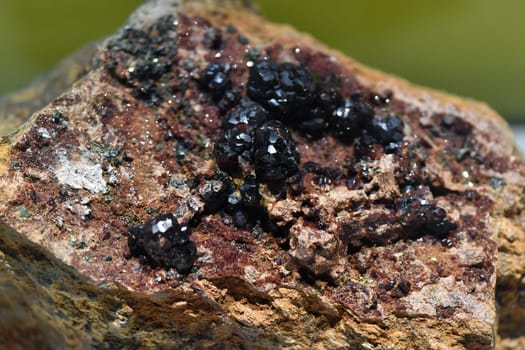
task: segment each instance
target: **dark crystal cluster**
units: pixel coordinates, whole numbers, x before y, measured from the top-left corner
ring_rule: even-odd
[[[290,63],[278,64],[271,60],[262,60],[257,63],[251,68],[247,88],[247,93],[250,98],[257,102],[270,111],[272,115],[278,119],[291,122],[307,112],[308,105],[313,98],[316,88],[313,76],[306,70]]]
[[[397,143],[403,140],[403,133],[404,123],[398,116],[394,115],[389,115],[384,117],[382,116],[375,116],[371,121],[369,125],[368,129],[372,137],[379,143],[383,145],[387,145],[391,143]]]
[[[222,210],[232,216],[233,225],[239,228],[247,228],[263,223],[260,221],[265,219],[265,214],[262,205],[262,196],[259,190],[260,185],[255,176],[249,175],[236,185],[231,177],[227,174],[223,172],[218,172],[202,183],[199,188],[199,193],[204,200],[206,205],[205,212],[212,213]]]
[[[226,63],[211,63],[201,72],[200,79],[200,83],[203,90],[210,93],[216,100],[220,100],[224,95],[231,87],[231,81],[229,73],[230,69],[230,65]]]
[[[398,209],[398,217],[402,218],[402,224],[407,230],[415,232],[420,231],[425,231],[438,237],[443,237],[451,231],[456,229],[457,225],[448,219],[446,212],[443,208],[436,206],[433,200],[428,199],[428,194],[429,190],[424,186],[415,187],[411,186],[407,186],[401,197],[396,200],[396,205]]]
[[[279,121],[271,121],[264,124],[256,130],[254,146],[254,166],[257,177],[263,181],[278,181],[283,180],[293,174],[298,170],[299,158],[299,154],[296,149],[295,144],[288,129]]]
[[[284,195],[305,190],[302,184],[304,173],[312,173],[314,184],[321,186],[337,183],[350,183],[349,177],[353,175],[363,183],[374,177],[361,170],[351,171],[351,167],[324,167],[312,162],[304,163],[303,171],[299,172],[300,156],[291,131],[314,140],[329,134],[343,143],[354,146],[353,153],[348,158],[355,164],[363,164],[390,152],[402,158],[405,125],[402,119],[387,108],[393,94],[380,95],[360,92],[358,88],[349,93],[335,72],[318,77],[307,68],[293,63],[280,63],[268,58],[260,60],[261,52],[251,47],[244,56],[252,62],[246,84],[239,84],[233,75],[242,72],[234,61],[220,62],[222,55],[215,55],[217,61],[208,63],[198,74],[191,74],[195,82],[184,81],[186,87],[199,88],[206,102],[215,104],[222,121],[222,133],[214,142],[213,155],[219,168],[211,177],[196,179],[193,188],[205,203],[204,214],[222,213],[230,215],[232,224],[239,228],[255,228],[260,225],[272,229],[261,191],[261,184],[266,183],[271,190]],[[105,66],[108,73],[121,83],[130,87],[138,98],[156,102],[175,93],[173,65],[177,55],[178,43],[184,49],[184,41],[177,42],[177,22],[173,16],[163,16],[144,31],[126,27],[117,39],[108,45],[109,58]],[[353,220],[343,225],[341,238],[351,250],[367,244],[382,244],[404,237],[419,237],[422,231],[441,238],[456,229],[456,224],[449,219],[444,209],[437,206],[425,190],[410,186],[396,199],[388,199],[388,203],[383,203],[393,216],[372,215],[363,222]],[[196,260],[196,246],[190,239],[189,225],[180,225],[173,214],[164,214],[129,230],[128,244],[133,255],[143,256],[156,265],[176,269],[181,273],[188,273]],[[226,50],[228,46],[228,34],[236,33],[211,27],[203,35],[201,45],[210,50]],[[440,119],[441,132],[445,134],[466,135],[471,131],[468,126],[448,115]],[[384,234],[374,229],[386,222],[400,229]],[[237,38],[242,45],[248,44],[248,39],[239,34]],[[311,216],[321,223],[313,210]],[[199,222],[197,216],[192,222]],[[168,135],[166,141],[174,137]],[[341,181],[345,176],[348,182]]]
[[[234,129],[232,128],[244,129],[251,132],[255,128],[259,127],[269,119],[269,112],[260,105],[252,101],[245,100],[242,104],[228,114],[226,116],[223,121],[223,127],[226,129]]]
[[[229,129],[215,142],[214,153],[218,166],[223,170],[231,173],[236,172],[242,169],[243,165],[249,166],[252,159],[252,153],[253,139],[252,134],[241,129]]]
[[[300,157],[290,131],[292,128],[306,135],[318,137],[327,131],[343,142],[350,144],[355,142],[355,159],[372,159],[383,153],[394,153],[399,149],[404,138],[404,124],[400,116],[383,111],[377,114],[373,107],[389,104],[391,96],[374,96],[368,99],[358,92],[347,98],[341,96],[341,88],[336,79],[319,79],[308,70],[291,63],[279,64],[267,58],[255,63],[250,70],[247,86],[247,96],[225,114],[222,121],[223,133],[214,144],[214,155],[219,168],[233,177],[244,177],[244,183],[224,199],[226,211],[232,215],[233,223],[238,227],[244,227],[250,222],[250,212],[260,207],[261,196],[259,190],[259,182],[280,183],[295,175],[299,169]],[[411,232],[425,230],[440,237],[455,229],[455,225],[448,219],[445,211],[430,204],[421,204],[409,190],[393,206],[398,208],[400,216],[404,218],[403,226]],[[208,93],[217,101],[232,91],[231,80],[229,76],[229,65],[212,63],[201,72],[200,82],[203,90]],[[336,168],[322,167],[309,161],[304,166],[304,171],[316,174],[317,185],[327,185],[345,176]]]
[[[202,182],[198,191],[206,204],[206,208],[205,209],[207,213],[212,213],[222,209],[225,207],[228,196],[235,191],[235,184],[230,176],[223,172],[216,172],[213,176]]]
[[[364,101],[361,95],[356,94],[350,98],[342,99],[340,83],[335,79],[319,79],[306,69],[290,63],[278,64],[271,60],[261,60],[251,68],[247,86],[247,93],[250,98],[260,104],[269,111],[271,119],[276,119],[304,133],[318,138],[328,129],[335,136],[345,142],[350,143],[367,128],[375,129],[371,123],[374,116],[374,110],[368,102]]]
[[[253,176],[249,176],[245,178],[244,183],[239,187],[239,191],[241,196],[241,200],[244,206],[251,208],[255,208],[259,206],[262,199],[262,197],[259,191],[259,184]]]
[[[157,265],[169,268],[174,267],[180,273],[188,273],[195,261],[196,257],[196,244],[188,239],[192,233],[187,225],[179,225],[175,216],[171,213],[161,215],[141,225],[135,226],[129,230],[128,239],[128,245],[133,255],[144,256],[153,263]]]
[[[330,117],[330,126],[332,131],[336,136],[345,141],[350,141],[361,132],[363,128],[373,118],[373,110],[369,105],[354,101],[351,99],[346,99],[341,105],[334,110]]]
[[[404,137],[403,135],[404,123],[397,115],[392,114],[392,115],[383,116],[377,115],[373,116],[365,127],[361,136],[356,143],[355,148],[356,156],[360,158],[369,158],[374,159],[377,151],[377,146],[381,146],[381,150],[388,154],[393,153],[399,148]]]
[[[107,72],[121,83],[132,88],[136,97],[155,102],[162,98],[164,88],[162,83],[164,80],[168,81],[177,52],[176,29],[176,20],[171,14],[160,18],[145,30],[136,29],[129,27],[123,28],[116,39],[108,44],[109,59],[105,66]]]
[[[341,233],[341,239],[349,248],[349,252],[355,252],[363,246],[384,245],[403,239],[416,239],[426,235],[430,235],[444,242],[451,242],[447,238],[448,234],[457,229],[457,225],[449,219],[445,210],[439,206],[433,198],[430,189],[425,186],[406,186],[401,196],[387,205],[389,212],[371,214],[360,219],[343,222]],[[387,223],[389,227],[388,231],[383,231],[378,228]]]
[[[261,220],[264,220],[266,215],[265,211],[262,206],[262,196],[259,190],[259,184],[255,176],[249,175],[244,180],[243,184],[240,185],[237,192],[229,195],[226,210],[232,217],[233,225],[239,228],[246,228],[255,226],[257,224],[262,224]]]
[[[387,153],[394,153],[403,139],[404,122],[395,114],[383,115],[375,114],[372,106],[359,92],[346,99],[342,99],[340,83],[334,78],[317,78],[308,70],[291,63],[279,64],[269,58],[256,62],[250,70],[247,86],[248,99],[244,99],[223,118],[224,133],[215,143],[214,154],[220,168],[233,175],[250,173],[253,168],[259,181],[268,182],[282,181],[297,172],[300,158],[289,128],[295,129],[307,135],[318,137],[327,131],[345,143],[352,143],[357,137],[356,156],[371,158],[369,153],[379,147]],[[211,94],[216,100],[232,91],[228,74],[229,68],[227,64],[212,63],[202,71],[200,81],[203,90]],[[211,87],[216,78],[221,83],[216,87]],[[381,104],[387,103],[389,99],[383,98]]]
[[[214,148],[214,153],[217,163],[221,169],[232,174],[247,172],[253,167],[258,180],[266,182],[271,181],[282,181],[297,171],[300,158],[290,132],[285,125],[277,120],[269,120],[269,113],[264,107],[250,100],[245,100],[224,117],[222,126],[225,132],[216,142]]]
[[[264,124],[268,118],[268,112],[261,106],[254,102],[245,100],[238,106],[225,116],[222,123],[225,133],[215,142],[214,153],[217,163],[221,169],[230,173],[236,173],[243,170],[247,170],[253,159],[253,153],[255,129]]]

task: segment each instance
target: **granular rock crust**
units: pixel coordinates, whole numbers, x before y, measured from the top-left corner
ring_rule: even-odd
[[[271,337],[284,348],[423,348],[492,349],[498,331],[503,348],[525,335],[518,325],[525,319],[522,297],[525,271],[523,262],[525,164],[515,149],[504,122],[484,105],[412,86],[405,81],[365,68],[292,29],[267,23],[239,1],[150,1],[116,34],[102,43],[91,70],[67,92],[54,99],[0,145],[8,161],[0,164],[0,205],[2,220],[94,281],[110,280],[138,293],[178,293],[183,290],[208,302],[225,324],[237,325],[257,343],[257,337],[269,345]]]

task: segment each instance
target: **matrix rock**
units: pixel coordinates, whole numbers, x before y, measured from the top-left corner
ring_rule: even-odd
[[[294,349],[485,349],[518,347],[524,336],[523,282],[525,164],[513,144],[511,133],[503,120],[483,104],[425,89],[363,66],[288,27],[267,23],[242,1],[203,1],[151,0],[137,10],[123,28],[100,44],[87,71],[79,80],[34,113],[28,121],[0,142],[0,219],[72,267],[84,278],[110,288],[135,326],[109,324],[114,347]],[[91,347],[104,341],[73,321],[70,326]],[[157,312],[144,313],[144,302]],[[93,287],[100,296],[110,292]]]

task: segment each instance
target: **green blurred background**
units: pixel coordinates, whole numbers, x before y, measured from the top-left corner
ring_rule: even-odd
[[[511,121],[525,121],[525,19],[525,0],[450,0],[432,1],[410,0],[387,1],[371,0],[310,1],[304,0],[258,0],[258,4],[262,12],[271,20],[289,23],[304,31],[309,32],[330,46],[341,50],[360,61],[379,69],[405,77],[413,82],[486,101]],[[60,0],[0,0],[0,94],[21,87],[37,75],[46,71],[66,55],[91,41],[111,33],[120,26],[131,12],[143,0],[98,0],[82,1]]]

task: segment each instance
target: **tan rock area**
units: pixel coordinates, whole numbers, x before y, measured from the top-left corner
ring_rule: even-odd
[[[0,333],[7,348],[328,349],[525,349],[525,164],[504,121],[484,104],[421,88],[393,76],[371,70],[287,26],[266,23],[246,1],[150,0],[137,10],[122,29],[76,60],[69,61],[36,88],[0,101],[0,116],[11,123],[28,120],[0,141],[0,218],[5,224],[0,225]]]

